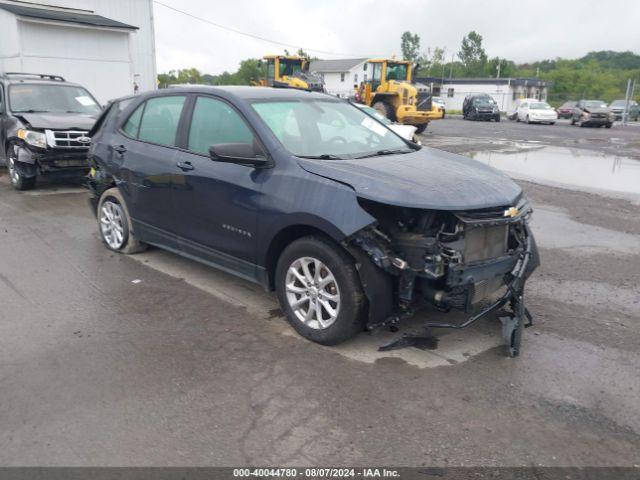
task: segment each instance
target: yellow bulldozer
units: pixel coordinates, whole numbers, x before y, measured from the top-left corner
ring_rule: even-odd
[[[319,91],[324,92],[324,84],[321,78],[313,74],[309,73],[309,59],[304,57],[285,55],[268,55],[262,58],[266,63],[266,77],[252,82],[254,86],[270,87],[291,88],[313,91]]]
[[[412,82],[413,68],[411,62],[392,59],[368,59],[367,65],[372,71],[367,73],[371,76],[357,87],[356,100],[372,107],[390,120],[403,124],[413,125],[417,127],[417,133],[421,133],[426,129],[429,122],[443,118],[442,111],[432,103],[432,99],[429,88],[425,85]]]

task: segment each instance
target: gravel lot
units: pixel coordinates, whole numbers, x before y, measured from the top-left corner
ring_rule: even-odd
[[[529,181],[521,182],[535,209],[533,225],[540,246],[543,264],[528,284],[528,304],[537,324],[525,331],[522,357],[510,360],[500,354],[499,322],[483,322],[464,332],[441,332],[439,349],[429,352],[411,349],[378,354],[376,347],[393,334],[363,335],[346,345],[326,349],[295,336],[280,315],[274,297],[251,284],[156,249],[130,258],[108,252],[100,243],[84,190],[70,185],[46,185],[32,192],[17,193],[10,188],[5,170],[0,172],[0,465],[346,465],[445,466],[462,465],[511,466],[530,465],[631,466],[640,464],[640,224],[639,197],[560,188]],[[609,164],[615,155],[640,159],[640,127],[615,125],[611,130],[571,127],[563,122],[553,126],[482,123],[448,119],[431,124],[422,143],[461,153],[569,146],[596,155]]]

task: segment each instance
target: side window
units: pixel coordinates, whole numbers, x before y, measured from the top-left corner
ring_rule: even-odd
[[[4,94],[3,87],[0,83],[0,114],[4,113]]]
[[[175,146],[178,126],[183,107],[186,97],[182,96],[168,96],[153,98],[147,101],[142,116],[139,128],[138,139],[140,140],[168,146]]]
[[[194,108],[188,140],[188,149],[198,153],[208,154],[209,148],[213,145],[227,143],[247,143],[252,144],[255,136],[237,112],[225,102],[208,97],[198,97]]]
[[[124,132],[131,137],[136,138],[138,137],[138,132],[142,113],[144,109],[145,103],[143,103],[133,112],[125,123],[123,127]]]

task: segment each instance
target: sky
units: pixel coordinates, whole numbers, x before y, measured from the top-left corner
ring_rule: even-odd
[[[576,58],[595,50],[635,51],[640,54],[640,0],[446,0],[275,0],[267,1],[245,0],[154,0],[154,10],[158,72],[194,67],[205,73],[216,74],[236,71],[240,61],[247,58],[259,58],[266,54],[283,53],[285,47],[294,52],[299,47],[320,58],[348,58],[401,55],[400,36],[406,30],[419,34],[422,52],[434,47],[445,47],[448,60],[459,51],[461,40],[470,31],[475,30],[483,36],[483,44],[488,55],[511,59],[519,63],[557,57]],[[232,32],[169,9],[162,3],[220,25],[279,43],[273,43]]]

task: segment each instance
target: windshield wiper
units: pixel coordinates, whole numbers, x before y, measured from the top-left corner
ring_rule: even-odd
[[[373,157],[378,156],[388,155],[403,154],[411,153],[415,150],[395,149],[382,149],[372,153],[356,157],[356,159],[360,159]]]
[[[344,158],[333,154],[322,154],[320,155],[296,155],[300,158],[311,159],[335,160],[340,160]]]
[[[13,113],[47,113],[50,111],[45,110],[27,109],[29,110],[25,110],[13,111]]]

